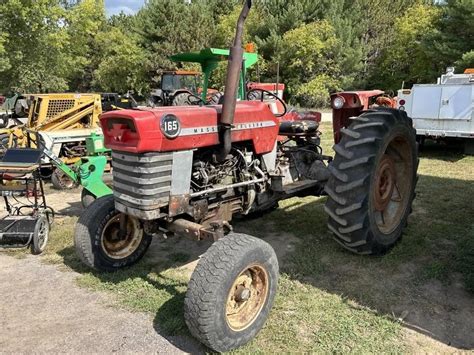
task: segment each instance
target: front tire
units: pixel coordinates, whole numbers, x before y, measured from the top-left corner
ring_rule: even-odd
[[[231,233],[213,244],[200,260],[191,278],[186,295],[184,306],[184,311],[186,323],[193,336],[210,348],[220,352],[229,351],[245,344],[254,338],[263,326],[272,307],[276,293],[278,278],[278,261],[274,251],[269,244],[259,239],[247,235]]]
[[[106,196],[96,200],[83,212],[76,225],[74,237],[74,241],[76,252],[84,264],[96,270],[110,272],[134,265],[142,258],[148,249],[151,243],[152,237],[144,232],[137,218],[126,216],[126,229],[124,235],[121,234],[120,223],[121,213],[115,209],[114,196]]]
[[[416,133],[412,125],[412,120],[402,111],[386,108],[366,111],[360,116],[346,129],[341,130],[342,139],[334,148],[336,152],[335,159],[329,167],[331,176],[325,188],[328,198],[325,209],[329,216],[328,227],[333,233],[336,241],[348,250],[360,254],[383,254],[392,248],[401,237],[412,209],[412,203],[415,196],[418,163]]]
[[[81,203],[84,209],[88,208],[96,199],[96,196],[90,192],[90,191],[85,188],[83,188],[81,192]]]

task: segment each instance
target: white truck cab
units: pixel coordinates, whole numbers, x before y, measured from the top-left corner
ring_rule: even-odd
[[[438,139],[451,137],[456,138],[463,138],[470,139],[467,145],[471,146],[474,142],[474,69],[468,69],[462,74],[454,74],[454,68],[448,68],[447,72],[439,78],[436,84],[416,84],[410,89],[402,89],[398,91],[398,96],[397,107],[407,112],[408,116],[412,118],[418,136],[423,140],[423,137]]]

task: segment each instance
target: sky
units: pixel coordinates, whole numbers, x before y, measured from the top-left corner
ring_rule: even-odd
[[[133,14],[137,11],[143,6],[144,0],[105,0],[105,4],[108,16],[115,15],[113,14],[118,14],[122,11],[127,14]]]

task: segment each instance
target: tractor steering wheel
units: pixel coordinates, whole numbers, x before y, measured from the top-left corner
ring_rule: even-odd
[[[280,102],[282,106],[284,109],[283,113],[279,113],[275,114],[274,113],[275,117],[280,117],[285,116],[288,111],[288,109],[286,103],[279,97],[275,93],[260,88],[256,88],[249,90],[247,93],[247,100],[249,101],[253,101],[260,100],[261,102],[265,102],[264,101],[265,96],[270,96],[270,97],[275,99],[279,102]],[[260,95],[256,95],[259,91]]]

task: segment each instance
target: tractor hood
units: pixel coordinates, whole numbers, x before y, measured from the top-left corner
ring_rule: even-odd
[[[205,147],[216,146],[220,144],[218,125],[223,106],[217,106],[199,107],[195,106],[183,107],[166,107],[149,109],[113,111],[103,114],[100,120],[105,139],[105,144],[107,148],[114,150],[134,153],[161,152],[187,150]],[[278,134],[279,122],[265,103],[257,102],[238,102],[232,129],[232,142],[251,141],[257,154],[264,154],[273,150]]]

